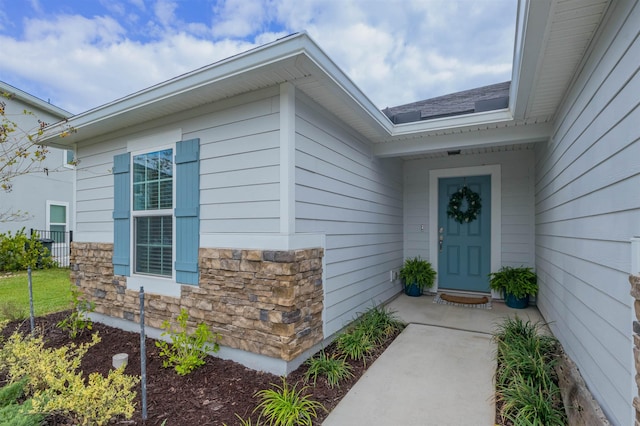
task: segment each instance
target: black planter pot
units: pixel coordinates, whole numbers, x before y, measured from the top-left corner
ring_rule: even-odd
[[[523,309],[529,306],[529,294],[522,298],[518,298],[511,294],[505,291],[505,304],[510,307],[516,309]]]
[[[405,294],[412,297],[418,297],[422,295],[422,290],[414,283],[415,284],[405,285]]]

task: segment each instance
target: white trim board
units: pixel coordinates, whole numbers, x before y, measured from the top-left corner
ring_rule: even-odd
[[[438,268],[438,241],[437,237],[438,233],[438,178],[458,177],[482,175],[491,175],[491,250],[490,271],[497,271],[501,266],[502,259],[501,226],[501,165],[491,165],[455,168],[441,169],[429,170],[429,260],[437,273]],[[436,275],[436,280],[434,286],[434,291],[438,291],[438,279]],[[492,292],[493,298],[501,298],[500,294]]]

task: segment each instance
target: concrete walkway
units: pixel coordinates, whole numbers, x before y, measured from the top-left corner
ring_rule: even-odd
[[[495,371],[494,348],[490,334],[503,317],[517,315],[535,322],[542,319],[537,309],[513,310],[498,302],[494,302],[491,310],[468,308],[434,304],[431,296],[413,298],[401,295],[389,304],[389,308],[396,312],[397,316],[409,324],[401,334],[373,364],[324,421],[322,426],[391,425],[403,426],[450,425],[493,425],[495,415],[493,375]]]

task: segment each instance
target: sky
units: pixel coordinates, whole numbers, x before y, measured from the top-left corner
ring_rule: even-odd
[[[75,114],[83,112],[174,77],[296,32],[305,31],[380,109],[412,102],[511,79],[517,0],[0,0],[0,80]]]

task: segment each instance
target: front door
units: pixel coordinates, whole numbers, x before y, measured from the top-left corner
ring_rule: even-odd
[[[491,243],[491,175],[448,178],[439,178],[438,186],[438,288],[479,292],[489,292],[489,284],[488,275],[490,271]],[[479,210],[469,204],[470,200],[478,200],[481,206]],[[454,218],[448,214],[449,210],[459,212]]]

